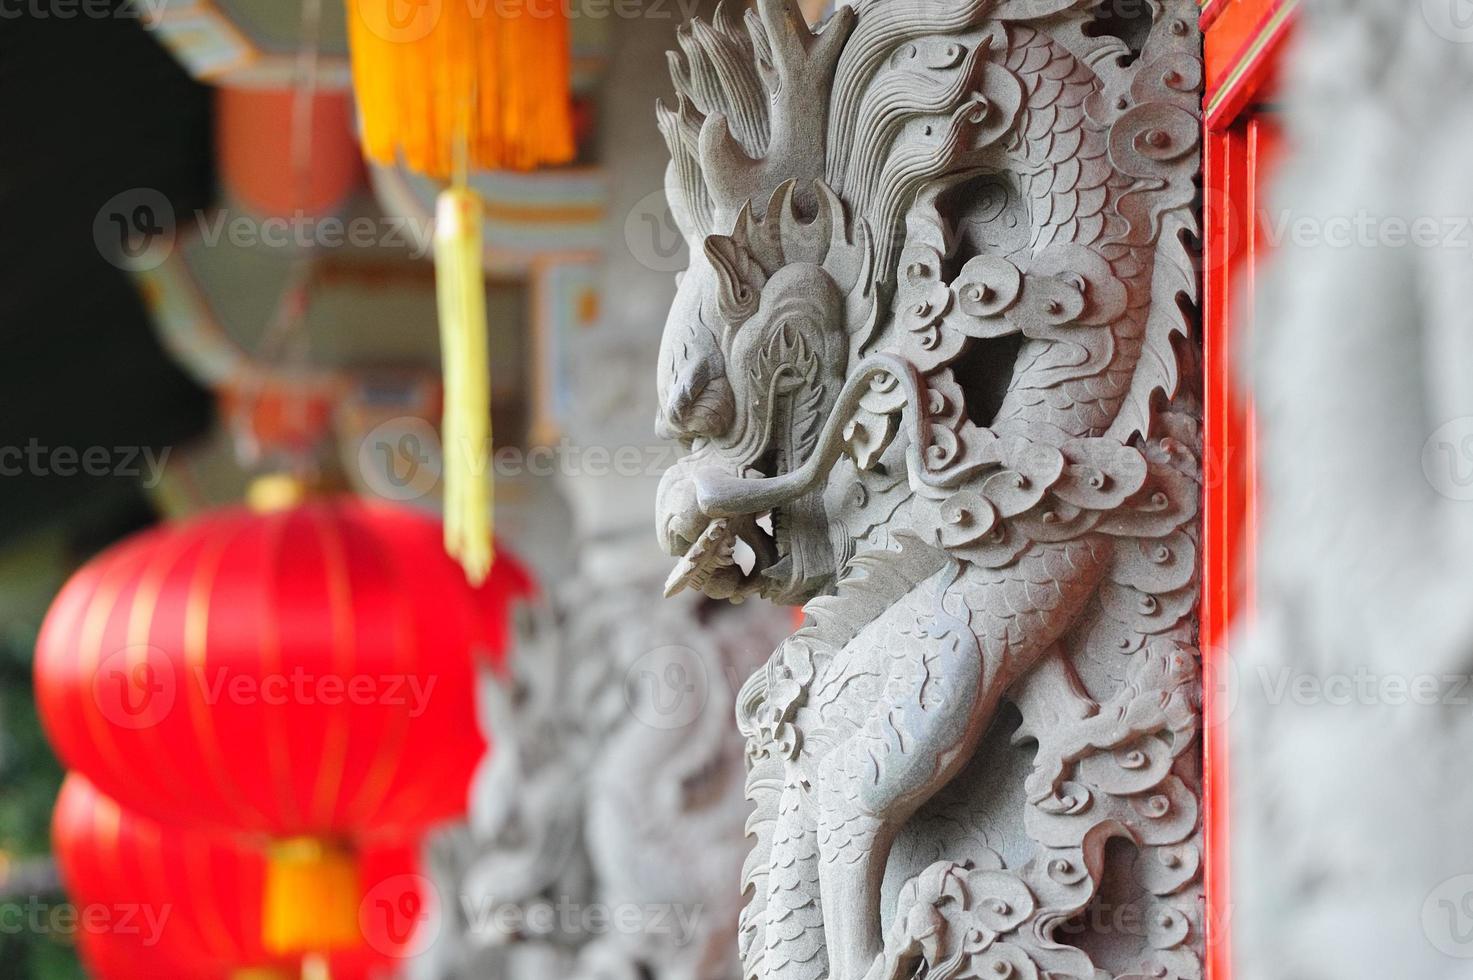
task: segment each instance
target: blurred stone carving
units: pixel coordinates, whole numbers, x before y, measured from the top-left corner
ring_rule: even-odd
[[[1195,627],[1199,426],[1192,398],[1175,396],[1195,279],[1187,248],[1198,159],[1200,46],[1192,0],[1155,0],[1131,23],[1097,20],[1089,0],[874,0],[838,10],[814,33],[791,1],[761,0],[742,22],[731,7],[684,29],[670,61],[678,96],[658,114],[671,156],[666,189],[692,255],[667,319],[658,368],[659,427],[688,453],[666,473],[658,493],[657,536],[677,562],[666,591],[806,603],[807,621],[744,686],[737,701],[756,809],[741,935],[745,975],[753,980],[899,980],[911,977],[1200,978],[1202,941]]]
[[[1236,970],[1256,980],[1355,980],[1395,976],[1435,979],[1467,976],[1473,947],[1473,845],[1467,832],[1473,797],[1462,773],[1473,741],[1473,602],[1473,482],[1473,331],[1470,327],[1473,184],[1466,175],[1473,129],[1473,37],[1461,3],[1384,0],[1323,0],[1301,4],[1280,97],[1288,148],[1267,205],[1266,227],[1287,230],[1260,273],[1250,361],[1258,427],[1260,499],[1255,631],[1223,685],[1233,702],[1233,924]]]
[[[581,978],[585,980],[725,980],[736,975],[735,938],[739,899],[734,889],[745,853],[742,742],[730,728],[736,680],[752,670],[782,634],[764,610],[707,610],[696,600],[650,609],[659,580],[646,578],[616,589],[584,578],[565,584],[550,607],[524,619],[509,682],[487,680],[482,689],[484,724],[494,748],[473,784],[471,826],[438,842],[437,874],[445,936],[420,967],[420,976],[442,978]]]

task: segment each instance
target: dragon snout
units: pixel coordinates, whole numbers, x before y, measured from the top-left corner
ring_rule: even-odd
[[[666,438],[719,436],[731,427],[735,414],[735,404],[732,389],[724,373],[724,363],[719,353],[713,351],[701,357],[690,360],[680,369],[664,400],[656,426],[660,435]]]
[[[751,516],[712,517],[700,504],[698,489],[701,481],[709,472],[710,460],[686,458],[666,472],[657,493],[657,537],[662,549],[678,559],[665,586],[667,597],[688,588],[699,591],[712,598],[739,601],[762,587],[761,571],[775,560],[771,540],[762,533]]]
[[[665,552],[673,556],[683,556],[710,524],[710,518],[703,514],[698,505],[695,482],[689,470],[682,462],[667,470],[662,477],[656,496],[656,531],[658,543]]]

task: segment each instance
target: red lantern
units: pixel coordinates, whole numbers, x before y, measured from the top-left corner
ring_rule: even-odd
[[[473,651],[482,650],[496,662],[505,646],[508,604],[532,591],[528,574],[502,552],[485,585],[475,590],[443,551],[439,523],[414,511],[351,499],[314,501],[269,513],[235,507],[152,529],[115,546],[86,565],[61,590],[42,627],[36,659],[37,699],[49,737],[65,762],[123,805],[174,824],[258,835],[270,841],[265,932],[272,949],[313,952],[351,944],[357,936],[353,847],[365,839],[415,836],[428,825],[463,814],[469,779],[486,748],[475,723]]]
[[[290,88],[218,86],[215,90],[215,126],[217,157],[222,182],[237,201],[263,215],[293,217],[298,212],[313,217],[338,211],[364,179],[364,169],[354,132],[353,107],[349,91],[318,90],[309,96],[311,128],[301,136],[294,134],[293,116],[300,93]],[[285,163],[293,159],[294,139],[307,143],[300,149],[312,163],[304,175]]]
[[[75,772],[67,778],[53,814],[53,845],[61,874],[76,911],[78,949],[91,973],[102,980],[240,980],[270,977],[295,978],[298,965],[265,949],[261,940],[260,904],[267,864],[262,853],[226,838],[166,826],[118,806]],[[411,929],[398,929],[375,914],[360,915],[363,932],[357,947],[333,954],[326,962],[334,980],[387,977],[396,972],[415,937]],[[365,851],[359,872],[365,887],[364,907],[385,896],[406,907],[424,907],[426,883],[418,873],[416,847],[403,845]]]

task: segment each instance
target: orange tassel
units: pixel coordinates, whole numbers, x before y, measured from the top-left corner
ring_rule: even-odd
[[[400,160],[411,169],[441,179],[452,176],[456,143],[464,127],[469,166],[479,169],[525,169],[570,161],[574,153],[569,77],[570,67],[568,32],[562,0],[445,0],[429,3],[387,3],[383,0],[347,0],[353,71],[366,155],[383,164]]]

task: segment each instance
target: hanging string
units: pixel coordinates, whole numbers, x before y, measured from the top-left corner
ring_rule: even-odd
[[[302,17],[302,38],[296,56],[290,139],[290,152],[296,205],[301,209],[310,200],[312,175],[312,147],[313,119],[318,83],[318,73],[320,57],[321,0],[303,0]]]
[[[266,374],[256,370],[247,375],[236,419],[236,446],[244,463],[260,463],[261,449],[253,427],[271,376],[285,375],[288,389],[297,392],[282,404],[290,431],[304,432],[308,429],[309,395],[304,389],[309,361],[309,345],[305,325],[316,266],[315,247],[310,236],[298,242],[277,304],[258,344],[256,363],[283,369]],[[311,195],[313,171],[313,125],[319,80],[321,17],[321,0],[302,0],[299,42],[294,63],[288,150],[291,183],[292,221],[305,214]],[[305,479],[313,468],[313,461],[296,446],[286,463],[294,476]]]

